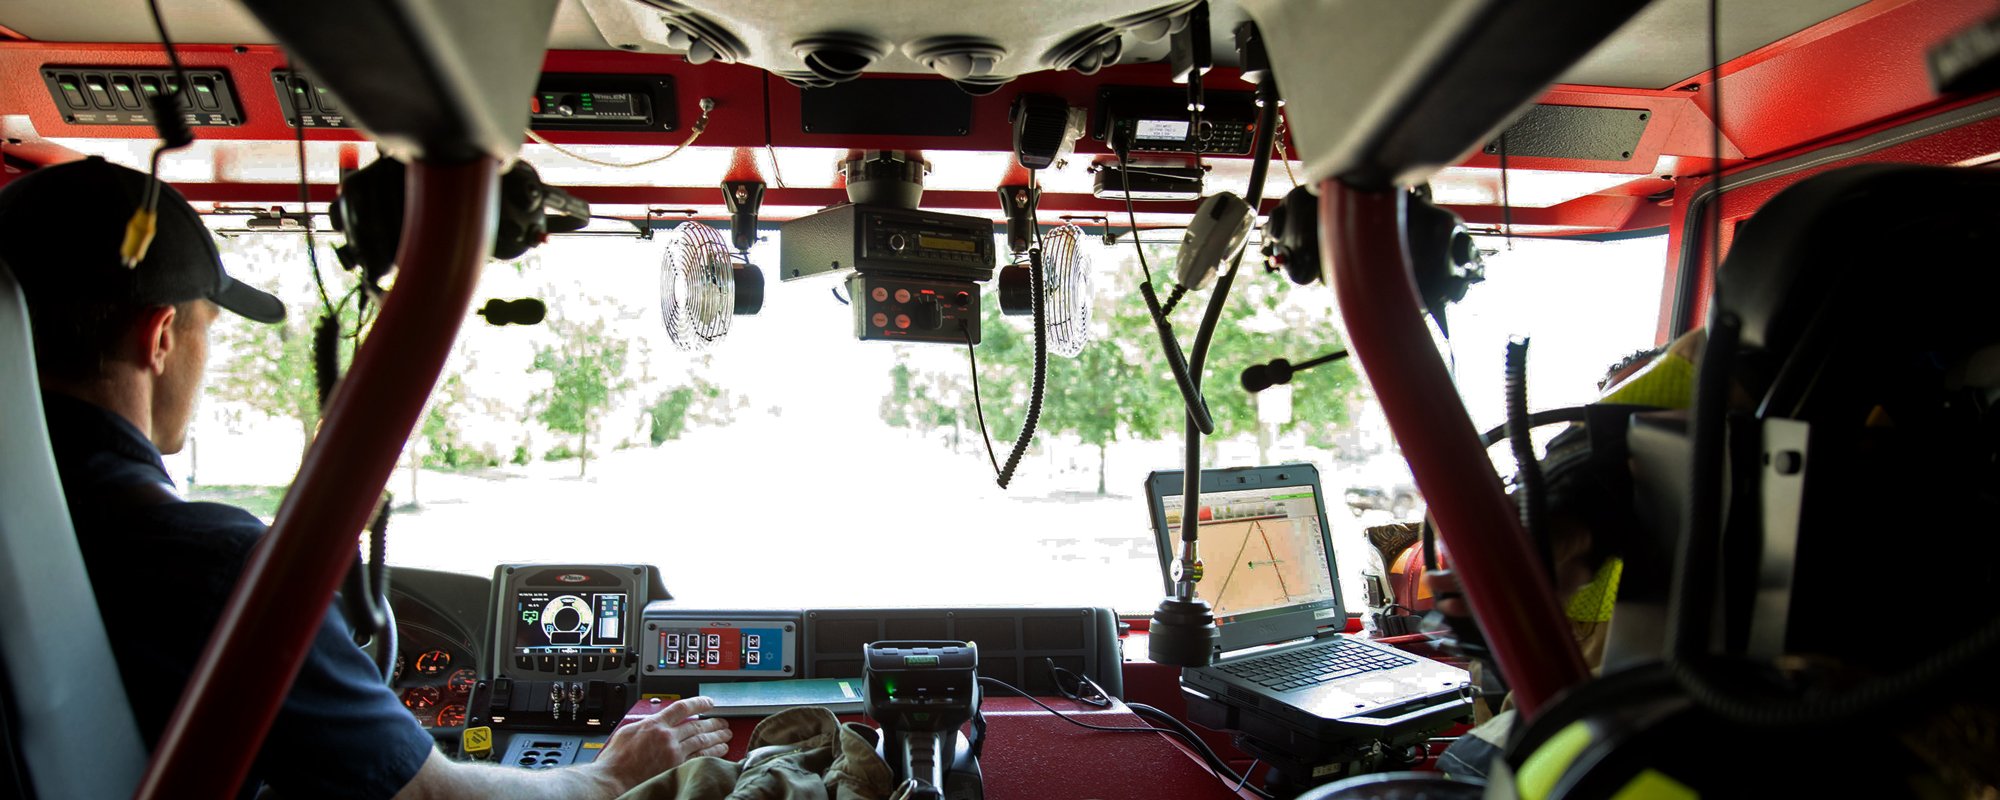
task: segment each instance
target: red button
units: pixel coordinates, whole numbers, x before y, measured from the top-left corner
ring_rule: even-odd
[[[896,326],[900,329],[906,329],[910,327],[912,322],[911,317],[906,314],[898,314],[895,320]]]
[[[876,312],[873,316],[871,320],[874,326],[879,328],[886,327],[888,322],[887,314],[880,312]],[[907,320],[907,317],[902,318]]]
[[[875,287],[872,291],[870,296],[877,302],[885,302],[888,298],[888,291],[882,287]]]
[[[895,298],[898,303],[908,303],[911,298],[911,293],[906,289],[898,289],[895,293]]]

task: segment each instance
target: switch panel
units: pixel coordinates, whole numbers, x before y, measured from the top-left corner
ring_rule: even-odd
[[[305,126],[309,128],[351,128],[337,99],[315,80],[303,74],[285,70],[273,70],[271,76],[273,87],[279,99],[279,105],[289,126],[298,126],[302,111]]]
[[[855,273],[849,277],[847,286],[855,313],[855,330],[858,339],[955,344],[976,344],[981,340],[979,284],[969,281],[944,280],[875,273]]]
[[[151,126],[153,121],[147,98],[177,89],[181,82],[172,69],[46,66],[40,71],[54,103],[66,123],[81,125]],[[178,95],[180,112],[190,126],[225,127],[242,125],[244,117],[226,70],[187,69],[188,87]]]

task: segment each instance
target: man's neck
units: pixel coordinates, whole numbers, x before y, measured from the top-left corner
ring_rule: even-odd
[[[114,374],[90,381],[61,380],[43,376],[40,381],[42,390],[61,394],[99,406],[126,419],[150,441],[153,437],[150,386],[134,377]]]

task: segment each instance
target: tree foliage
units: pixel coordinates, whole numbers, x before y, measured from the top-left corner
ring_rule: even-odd
[[[1094,269],[1093,340],[1074,360],[1050,356],[1039,430],[1045,435],[1070,435],[1098,449],[1100,494],[1107,448],[1114,441],[1178,439],[1185,421],[1185,408],[1153,324],[1138,291],[1136,270],[1100,265]],[[1331,313],[1284,302],[1285,285],[1246,263],[1226,303],[1206,363],[1203,390],[1221,439],[1258,433],[1256,398],[1241,389],[1237,378],[1243,368],[1281,357],[1299,361],[1342,346]],[[1003,318],[990,302],[982,320],[982,340],[977,350],[986,419],[997,440],[1017,431],[1026,411],[1033,369],[1033,333],[1025,318]],[[881,403],[881,417],[889,425],[925,431],[975,422],[969,371],[927,369],[916,366],[905,349],[891,372],[892,387]],[[1316,446],[1330,446],[1335,429],[1347,422],[1347,404],[1359,387],[1354,371],[1343,362],[1300,373],[1292,382],[1295,387],[1293,420],[1275,428],[1278,435],[1298,432]],[[1171,316],[1183,347],[1190,350],[1208,292],[1194,292]],[[1171,274],[1172,254],[1156,246],[1147,251],[1156,274]],[[996,440],[995,447],[1005,450],[1009,443]]]
[[[321,418],[314,364],[313,331],[326,311],[316,292],[307,299],[294,292],[285,294],[289,314],[281,324],[269,325],[226,314],[214,329],[217,352],[234,354],[217,364],[212,389],[218,399],[239,402],[270,417],[297,421],[306,446],[310,445]],[[349,365],[365,322],[347,273],[328,270],[328,291],[338,294],[337,312],[341,331],[338,364]],[[307,272],[302,250],[287,253],[270,242],[231,243],[231,252],[244,251],[251,258],[297,259],[300,273]],[[334,263],[325,242],[321,242],[322,263]]]
[[[649,418],[649,441],[656,446],[668,440],[678,439],[691,427],[723,426],[732,422],[736,410],[747,406],[747,399],[734,394],[708,377],[707,372],[712,363],[710,355],[704,354],[694,364],[687,384],[675,387],[662,394],[647,411]]]
[[[551,316],[546,323],[559,339],[555,345],[542,347],[536,354],[528,372],[548,373],[552,386],[536,393],[531,402],[537,418],[552,431],[577,437],[577,447],[572,451],[579,458],[579,476],[587,474],[591,435],[598,430],[603,412],[609,408],[616,397],[632,385],[625,375],[628,345],[625,340],[607,335],[605,324],[600,320],[582,322]]]

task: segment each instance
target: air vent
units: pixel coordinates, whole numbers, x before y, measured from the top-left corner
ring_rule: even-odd
[[[889,52],[890,48],[874,38],[855,34],[829,33],[801,40],[793,45],[793,53],[801,59],[813,77],[828,84],[848,81],[857,78],[871,65]]]
[[[1112,20],[1108,23],[1091,25],[1076,32],[1051,49],[1043,58],[1043,63],[1054,70],[1073,69],[1085,75],[1093,74],[1103,67],[1116,63],[1122,53],[1123,35],[1130,34],[1144,41],[1158,41],[1188,25],[1188,12],[1199,4],[1199,0],[1185,0]]]
[[[1006,56],[1005,49],[987,39],[965,36],[948,36],[921,40],[906,46],[904,51],[913,59],[954,82],[967,93],[981,96],[992,93],[1012,79],[1008,76],[996,74],[998,65]]]
[[[697,11],[673,0],[644,0],[650,5],[660,10],[662,23],[666,26],[665,42],[668,47],[685,51],[688,63],[699,64],[718,59],[725,63],[735,63],[747,57],[748,51],[744,43],[725,28]]]
[[[1117,30],[1101,25],[1092,25],[1074,34],[1053,48],[1044,58],[1044,63],[1055,70],[1074,69],[1085,75],[1092,75],[1104,66],[1116,62],[1122,51],[1122,41]]]

